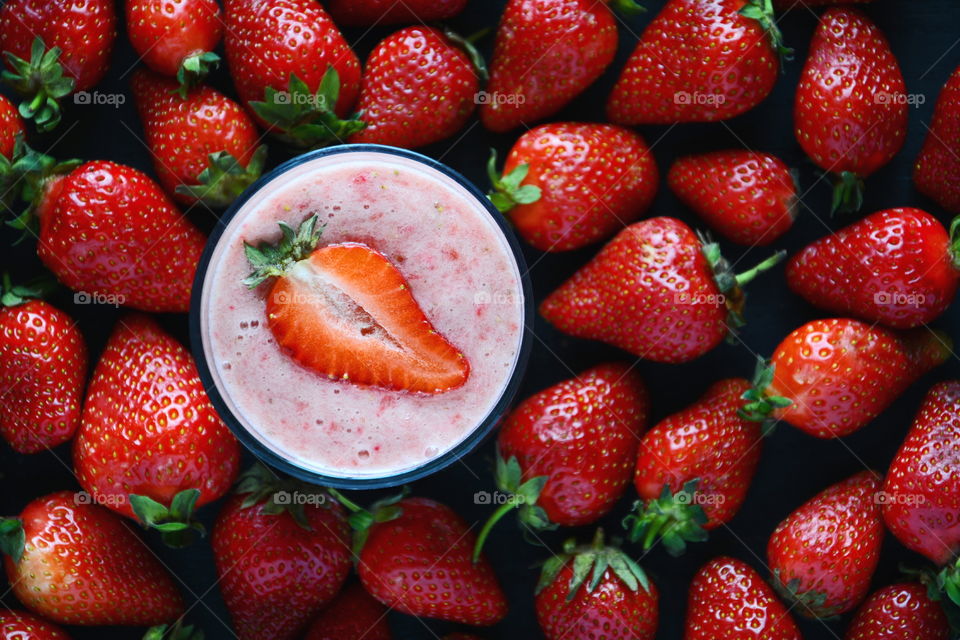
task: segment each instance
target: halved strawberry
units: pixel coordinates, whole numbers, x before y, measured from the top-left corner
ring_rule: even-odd
[[[322,232],[316,215],[304,221],[296,232],[284,222],[279,223],[284,235],[278,245],[246,245],[246,254],[255,271],[243,282],[253,289],[270,277],[277,277],[266,296],[267,322],[279,345],[301,364],[333,379],[414,392],[439,393],[461,386],[469,375],[469,365],[463,354],[434,328],[416,301],[404,276],[383,254],[364,244],[347,242],[315,248]]]

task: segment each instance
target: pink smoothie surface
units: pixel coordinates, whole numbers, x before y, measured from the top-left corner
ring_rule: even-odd
[[[212,256],[202,292],[201,325],[205,353],[221,395],[247,430],[275,453],[306,470],[343,478],[379,478],[413,470],[451,450],[484,422],[499,401],[515,369],[523,334],[523,295],[517,263],[503,235],[488,213],[466,189],[444,174],[410,159],[374,152],[353,152],[316,158],[277,177],[251,197],[228,224]],[[297,363],[278,347],[266,323],[265,300],[271,282],[250,291],[241,281],[252,271],[244,255],[243,243],[277,242],[281,220],[295,227],[315,213],[326,226],[319,246],[350,241],[364,243],[384,254],[405,276],[414,296],[433,326],[468,358],[471,372],[464,386],[439,394],[422,394],[366,387],[329,379]]]

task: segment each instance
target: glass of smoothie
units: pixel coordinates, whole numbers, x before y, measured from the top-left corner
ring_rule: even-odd
[[[191,340],[201,378],[215,407],[242,442],[266,463],[314,484],[356,489],[399,485],[433,473],[468,453],[491,432],[508,408],[519,385],[529,352],[532,303],[529,280],[517,241],[500,214],[477,188],[447,166],[414,152],[376,145],[342,145],[308,153],[282,164],[248,189],[221,218],[203,254],[194,287],[190,321]]]

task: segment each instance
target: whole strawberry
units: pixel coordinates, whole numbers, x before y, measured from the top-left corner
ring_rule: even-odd
[[[606,108],[608,120],[621,125],[654,124],[671,124],[677,122],[706,122],[729,119],[752,109],[770,93],[779,73],[778,54],[788,55],[789,51],[783,48],[769,0],[670,0],[644,31],[607,101]]]
[[[758,425],[742,417],[739,412],[744,403],[741,397],[751,386],[745,379],[720,380],[710,387],[701,399],[689,407],[664,419],[647,432],[641,440],[634,478],[634,484],[641,499],[635,506],[635,512],[625,522],[632,542],[642,541],[646,551],[659,539],[673,556],[685,552],[686,542],[705,541],[708,532],[733,518],[744,501],[759,460],[761,449],[761,433]]]
[[[829,8],[820,18],[795,97],[794,116],[796,137],[801,147],[820,168],[837,176],[833,199],[833,211],[857,211],[862,207],[864,179],[889,162],[902,146],[906,135],[907,115],[906,88],[897,62],[884,35],[872,21],[856,8]]]
[[[219,64],[219,57],[212,51],[220,42],[223,31],[223,22],[219,6],[215,0],[127,0],[125,8],[128,36],[133,47],[140,59],[156,72],[177,79],[181,96],[185,96],[188,89],[199,84],[208,73]]]
[[[735,243],[752,246],[764,246],[770,244],[791,228],[795,217],[798,201],[796,185],[790,170],[781,160],[771,154],[745,150],[728,150],[689,156],[678,159],[671,167],[667,179],[669,187],[685,205],[692,209],[717,233]]]
[[[586,265],[546,298],[540,308],[541,315],[560,330],[575,337],[604,341],[642,358],[657,362],[680,363],[695,359],[717,346],[732,329],[741,325],[744,296],[741,287],[762,271],[774,266],[784,255],[778,254],[743,274],[734,275],[714,243],[704,243],[682,220],[666,217],[656,217],[628,226],[613,239]]]
[[[0,156],[9,161],[14,160],[14,151],[18,136],[22,138],[25,133],[25,126],[16,106],[5,96],[0,95]],[[0,160],[0,166],[4,162]]]
[[[343,509],[325,494],[292,481],[281,480],[265,467],[258,465],[243,475],[236,494],[227,500],[215,522],[211,541],[221,590],[238,640],[291,640],[301,637],[307,625],[339,592],[348,575],[351,564],[349,529]]]
[[[366,127],[351,137],[350,142],[382,144],[407,148],[423,146],[454,135],[467,123],[475,107],[475,98],[484,69],[474,67],[475,62],[482,65],[482,60],[471,44],[454,34],[429,27],[414,26],[399,30],[380,42],[371,53],[366,62],[358,106]]]
[[[317,0],[226,0],[225,49],[233,81],[240,98],[281,141],[298,148],[316,147],[343,140],[364,126],[357,119],[343,120],[356,100],[360,86],[360,63],[341,33]]]
[[[148,316],[137,314],[120,317],[95,369],[87,393],[81,425],[73,449],[74,470],[81,485],[92,495],[97,503],[161,529],[171,544],[177,544],[191,524],[192,509],[222,497],[230,488],[237,474],[240,452],[237,441],[211,405],[189,352]]]
[[[946,361],[951,351],[951,340],[944,334],[926,329],[898,332],[847,318],[813,320],[790,333],[779,345],[770,361],[759,363],[753,388],[745,394],[744,416],[754,420],[781,420],[815,437],[826,438],[844,437],[863,427],[884,410],[909,386],[929,370]]]
[[[417,23],[446,20],[459,14],[467,5],[467,0],[406,0],[400,3],[393,0],[329,0],[324,4],[337,23],[344,26],[365,26],[384,25],[408,22]]]
[[[493,187],[489,198],[500,211],[506,213],[522,238],[541,251],[563,251],[577,249],[607,238],[641,216],[647,209],[655,196],[659,177],[654,157],[641,136],[627,129],[612,125],[588,123],[551,123],[534,128],[519,138],[507,157],[502,176],[495,171],[496,157],[492,156],[487,170]]]
[[[133,74],[132,88],[153,160],[154,169],[160,183],[169,194],[181,203],[192,204],[199,200],[211,208],[224,208],[260,176],[266,156],[266,146],[258,146],[261,136],[252,120],[238,104],[223,94],[208,86],[199,86],[182,97],[176,96],[177,82],[140,69]]]
[[[123,520],[106,509],[79,499],[80,494],[64,491],[36,499],[25,507],[18,518],[0,519],[0,549],[6,554],[5,569],[13,593],[30,610],[54,622],[73,625],[104,625],[147,626],[172,621],[183,613],[184,603],[174,584],[173,578]]]
[[[957,156],[957,142],[960,138],[960,67],[958,67],[949,78],[938,97],[929,131],[915,165],[913,176],[913,182],[918,190],[952,213],[960,213],[960,160]]]
[[[368,594],[358,582],[353,582],[342,590],[340,594],[329,604],[311,624],[305,640],[391,640],[392,636],[387,621],[387,608]]]
[[[787,279],[790,289],[812,304],[833,313],[846,314],[899,329],[913,328],[930,323],[944,312],[955,296],[960,279],[960,240],[953,237],[958,227],[953,224],[950,234],[935,217],[919,209],[899,208],[880,211],[816,241],[791,258],[787,267]]]
[[[582,0],[509,0],[502,13],[496,39],[489,80],[480,107],[480,120],[488,130],[502,132],[552,116],[593,83],[612,62],[618,43],[616,19],[607,4],[614,4],[622,10],[633,13],[642,9],[631,0],[602,1]]]
[[[770,587],[753,568],[741,561],[730,557],[719,557],[705,564],[695,576],[689,588],[688,603],[684,640],[789,640],[801,640],[801,636],[790,614]]]
[[[882,481],[875,473],[864,471],[828,488],[805,503],[780,523],[768,541],[767,556],[775,588],[789,601],[797,603],[797,611],[805,616],[823,618],[842,614],[855,608],[867,594],[872,576],[877,566],[884,532],[878,497]]]
[[[950,636],[950,627],[941,605],[929,598],[926,587],[918,583],[899,583],[878,590],[860,607],[846,633],[845,640],[948,640]]]
[[[594,367],[527,398],[507,417],[498,434],[497,483],[500,490],[515,496],[494,512],[479,534],[475,553],[477,557],[492,527],[507,513],[517,507],[519,520],[525,526],[537,529],[591,524],[611,510],[628,486],[640,436],[645,428],[649,409],[648,393],[642,379],[625,364],[609,363]]]
[[[0,637],[11,640],[69,640],[69,636],[57,626],[30,613],[23,611],[4,610],[0,612]]]
[[[3,297],[0,297],[0,386],[5,391],[0,397],[0,435],[19,453],[36,453],[56,446],[71,439],[80,423],[82,397],[88,365],[87,348],[83,337],[72,318],[49,303],[35,298],[42,293],[42,287],[10,285],[9,277],[4,277]]]
[[[591,544],[578,547],[573,539],[566,542],[562,554],[553,556],[545,562],[536,590],[535,604],[537,619],[546,640],[592,640],[598,638],[610,640],[653,640],[658,624],[658,590],[637,563],[615,546],[609,546],[604,543],[602,531],[598,530]]]
[[[107,71],[116,33],[116,18],[113,0],[8,0],[0,9],[0,44],[8,69],[2,73],[2,79],[24,97],[19,110],[23,117],[34,121],[40,131],[51,131],[61,121],[61,112],[57,101],[75,91],[86,91],[98,83]]]

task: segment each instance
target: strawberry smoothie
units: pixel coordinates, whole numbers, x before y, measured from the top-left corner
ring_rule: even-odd
[[[258,441],[253,448],[291,466],[294,473],[335,484],[337,479],[382,484],[389,478],[407,479],[469,439],[476,440],[503,411],[518,382],[528,306],[518,257],[484,199],[453,176],[420,161],[416,154],[371,146],[346,146],[311,154],[272,173],[237,207],[211,250],[194,312],[194,327],[202,345],[201,370],[217,404],[230,423]],[[469,373],[459,386],[432,394],[351,382],[345,375],[333,379],[293,358],[291,349],[281,347],[266,312],[270,281],[249,288],[243,282],[252,272],[243,244],[277,243],[281,238],[280,221],[294,228],[315,215],[324,227],[316,249],[363,244],[395,267],[431,326],[469,363]],[[371,339],[370,319],[360,297],[344,302],[346,327],[356,321],[358,343]],[[355,342],[335,340],[334,350]],[[384,340],[394,340],[381,326]]]

